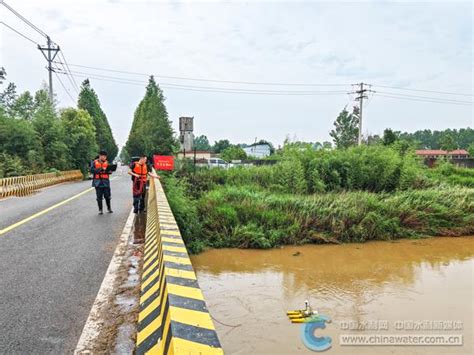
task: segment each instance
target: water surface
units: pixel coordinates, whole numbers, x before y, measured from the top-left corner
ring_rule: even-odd
[[[287,310],[301,308],[306,298],[320,313],[330,316],[334,321],[318,334],[332,336],[333,345],[327,354],[473,354],[473,333],[474,237],[436,238],[417,240],[403,240],[392,242],[372,242],[363,244],[294,246],[268,250],[250,250],[228,249],[210,250],[191,258],[210,311],[215,320],[215,324],[223,347],[227,354],[278,354],[313,353],[304,346],[300,338],[300,325],[290,323],[285,314]],[[339,334],[462,334],[464,345],[460,346],[339,346]],[[425,326],[438,321],[447,321],[443,327],[457,327],[462,326],[463,330],[399,330],[403,321],[404,327],[410,327],[410,321],[424,322]],[[373,327],[375,323],[382,324],[387,323],[389,330],[351,330],[354,326]]]

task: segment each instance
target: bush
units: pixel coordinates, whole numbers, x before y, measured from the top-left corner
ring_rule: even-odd
[[[282,244],[290,244],[310,242],[361,242],[369,240],[387,240],[405,237],[429,235],[464,235],[474,233],[474,189],[456,189],[405,191],[392,194],[379,194],[367,192],[330,193],[304,197],[285,194],[278,194],[242,187],[221,187],[204,195],[198,205],[199,214],[203,219],[203,233],[201,237],[205,244],[215,247],[242,247],[267,248]]]
[[[378,192],[412,188],[420,185],[419,177],[423,175],[423,168],[413,155],[407,155],[403,157],[394,149],[381,146],[364,146],[351,148],[345,150],[327,151],[318,151],[308,165],[309,174],[312,178],[309,185],[309,192],[318,192],[323,188],[327,191],[350,190],[362,190]]]
[[[14,155],[10,155],[6,153],[0,153],[0,178],[8,177],[21,176],[28,175],[29,171],[23,164],[23,160],[19,157]]]
[[[405,237],[448,235],[468,235],[474,232],[474,190],[458,186],[474,187],[474,170],[458,168],[448,163],[441,164],[435,169],[425,168],[409,149],[401,149],[394,143],[395,148],[382,146],[358,147],[341,150],[315,150],[303,147],[290,147],[281,154],[279,162],[272,166],[198,170],[193,174],[183,175],[180,181],[174,178],[165,184],[170,203],[187,242],[195,252],[207,247],[269,248],[284,244],[342,242],[361,242],[369,240],[387,240]]]
[[[387,192],[406,189],[427,187],[426,170],[413,154],[408,153],[402,156],[398,151],[389,147],[379,146],[363,146],[342,150],[288,149],[277,164],[272,166],[248,167],[241,167],[229,169],[207,169],[198,171],[195,175],[187,177],[192,181],[191,185],[196,189],[192,192],[197,198],[204,192],[212,189],[219,185],[229,184],[239,186],[254,185],[271,191],[302,194],[349,190],[362,190],[376,192]]]
[[[444,184],[455,186],[474,187],[474,169],[462,168],[458,167],[451,163],[447,161],[440,161],[435,168],[427,170],[427,175],[433,183]]]
[[[306,192],[307,188],[307,184],[305,178],[303,166],[301,162],[297,160],[285,160],[275,165],[275,182],[280,188],[282,192],[291,193],[302,194]]]
[[[224,160],[229,162],[233,160],[244,160],[248,157],[247,156],[245,152],[241,147],[234,145],[232,145],[225,149],[221,152],[221,158]]]
[[[185,181],[176,179],[173,175],[167,175],[163,174],[162,176],[164,188],[170,205],[187,247],[190,252],[195,253],[202,251],[204,246],[202,242],[199,240],[201,236],[201,224],[199,220],[195,201],[190,199],[187,194],[188,188]]]

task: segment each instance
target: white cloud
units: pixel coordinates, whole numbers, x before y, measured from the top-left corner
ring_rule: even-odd
[[[69,62],[99,67],[175,76],[182,76],[225,80],[349,84],[361,81],[385,85],[472,93],[472,4],[443,2],[400,3],[274,2],[247,3],[208,2],[104,1],[67,2],[45,0],[40,3],[29,1],[17,1],[11,5],[60,44]],[[165,89],[168,110],[176,128],[180,112],[188,112],[195,116],[196,134],[207,134],[210,140],[228,138],[235,142],[252,141],[257,137],[280,143],[287,134],[306,140],[325,140],[337,114],[349,101],[348,96],[275,96],[205,93]],[[473,125],[471,107],[397,100],[375,96],[365,110],[365,127],[372,132],[380,132],[386,127],[409,131],[424,128],[438,129]],[[9,80],[16,82],[20,90],[36,90],[47,77],[44,60],[35,46],[1,27],[1,65],[6,67]],[[121,144],[126,140],[136,106],[144,93],[144,87],[92,80],[115,134]],[[40,37],[2,9],[2,19],[39,41]],[[62,104],[70,105],[69,99],[56,81],[55,86]],[[188,82],[185,84],[223,87],[227,84]],[[162,82],[179,82],[173,79],[157,79]],[[334,88],[316,88],[315,90],[334,90]],[[146,77],[128,76],[145,81]],[[349,85],[342,90],[352,90]]]

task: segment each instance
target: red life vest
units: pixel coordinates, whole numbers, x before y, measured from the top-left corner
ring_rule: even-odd
[[[145,182],[147,181],[147,175],[148,173],[146,164],[143,164],[135,163],[133,168],[132,171],[136,174],[140,175],[141,180]]]
[[[98,159],[95,160],[94,161],[94,168],[97,169],[107,169],[108,165],[108,161],[102,162]],[[94,179],[109,179],[109,174],[105,173],[106,172],[100,172],[102,173],[94,174]]]

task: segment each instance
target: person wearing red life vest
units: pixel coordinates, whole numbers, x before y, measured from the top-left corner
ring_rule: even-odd
[[[111,173],[106,169],[109,165],[107,158],[107,151],[99,151],[99,157],[92,162],[90,171],[93,176],[92,186],[95,187],[96,193],[96,197],[100,216],[103,214],[103,199],[105,199],[107,207],[107,211],[111,213],[113,212],[111,208],[111,194],[109,174]]]
[[[148,176],[151,176],[155,178],[160,178],[158,175],[154,174],[150,168],[147,163],[147,159],[146,155],[141,155],[139,161],[130,163],[130,169],[128,174],[132,176],[133,185],[132,186],[133,203],[134,209],[134,213],[143,212],[145,211],[145,206],[146,188]]]

